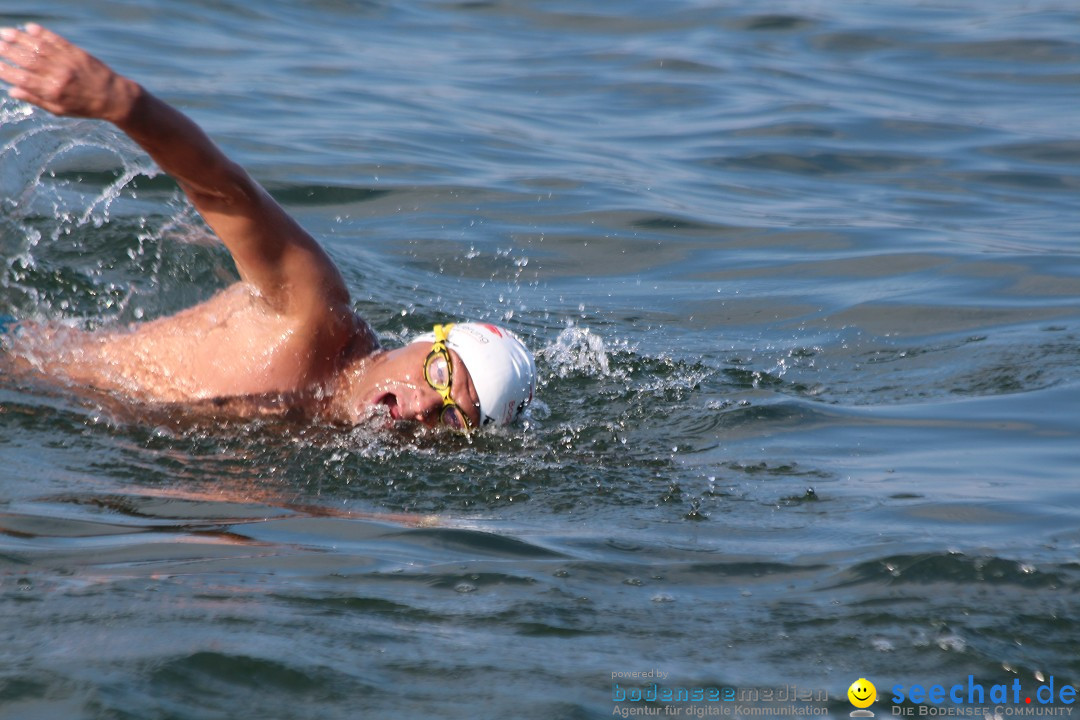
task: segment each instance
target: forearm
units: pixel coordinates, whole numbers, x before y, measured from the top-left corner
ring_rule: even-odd
[[[245,171],[227,158],[202,129],[183,113],[164,102],[134,82],[123,78],[127,87],[118,93],[122,100],[114,114],[106,117],[144,149],[163,171],[178,181],[190,195],[207,196],[221,200],[252,201],[257,189]]]
[[[119,74],[84,50],[38,25],[29,24],[24,32],[9,27],[0,29],[0,81],[11,83],[10,96],[33,103],[57,115],[95,118],[112,122],[142,146],[165,172],[176,178],[188,192],[234,203],[251,199],[256,190],[246,173],[229,161],[198,126],[180,112],[159,100],[135,82]]]
[[[252,283],[267,302],[276,309],[324,311],[348,303],[348,294],[339,272],[317,242],[296,223],[240,166],[229,160],[192,120],[77,46],[38,25],[29,23],[24,32],[11,28],[0,28],[0,81],[10,83],[9,95],[59,115],[93,118],[110,121],[141,146],[163,170],[178,181],[199,212],[229,249],[243,278]]]

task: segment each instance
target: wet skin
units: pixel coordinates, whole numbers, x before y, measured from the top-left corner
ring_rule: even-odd
[[[70,42],[32,22],[23,30],[0,28],[0,80],[10,84],[9,95],[59,115],[109,121],[139,144],[174,180],[231,253],[241,281],[202,303],[171,316],[125,329],[90,333],[64,327],[27,324],[13,346],[12,366],[74,385],[121,394],[142,402],[201,404],[220,399],[271,397],[308,415],[340,423],[359,423],[384,408],[392,420],[414,420],[429,425],[437,424],[443,398],[423,378],[423,363],[431,348],[418,345],[382,352],[370,326],[353,312],[344,279],[325,251],[245,170],[230,160],[189,118]],[[469,375],[455,354],[453,398],[473,422],[479,421],[478,400]],[[246,403],[222,403],[241,412]]]

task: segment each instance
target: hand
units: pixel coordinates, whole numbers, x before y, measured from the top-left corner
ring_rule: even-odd
[[[8,93],[12,98],[29,102],[58,115],[95,118],[116,121],[125,117],[131,110],[138,96],[139,88],[135,83],[115,73],[106,65],[75,45],[37,24],[28,24],[23,31],[12,28],[0,28],[0,79],[12,86]]]

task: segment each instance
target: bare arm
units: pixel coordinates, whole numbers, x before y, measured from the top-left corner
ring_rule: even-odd
[[[348,293],[340,273],[316,241],[294,221],[244,169],[228,159],[192,120],[70,42],[38,25],[29,24],[24,31],[8,28],[0,29],[0,80],[11,84],[10,96],[39,106],[57,115],[95,118],[110,121],[137,142],[163,170],[177,180],[193,204],[229,249],[243,279],[254,286],[273,312],[289,315],[311,315],[340,310],[348,304]]]

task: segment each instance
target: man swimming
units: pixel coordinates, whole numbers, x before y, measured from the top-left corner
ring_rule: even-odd
[[[382,350],[371,327],[353,311],[343,278],[325,251],[244,169],[229,160],[192,120],[78,47],[40,25],[28,24],[24,29],[0,28],[0,80],[10,84],[9,95],[58,115],[99,119],[111,122],[141,146],[165,173],[171,175],[232,255],[241,280],[200,304],[169,316],[121,330],[86,331],[51,325],[16,325],[8,342],[23,369],[149,403],[214,403],[228,409],[254,406],[229,399],[266,399],[270,404],[334,423],[356,424],[382,412],[390,417],[467,432],[489,424],[509,424],[533,398],[536,373],[534,359],[520,339],[506,329],[483,323],[441,325],[400,349]]]

